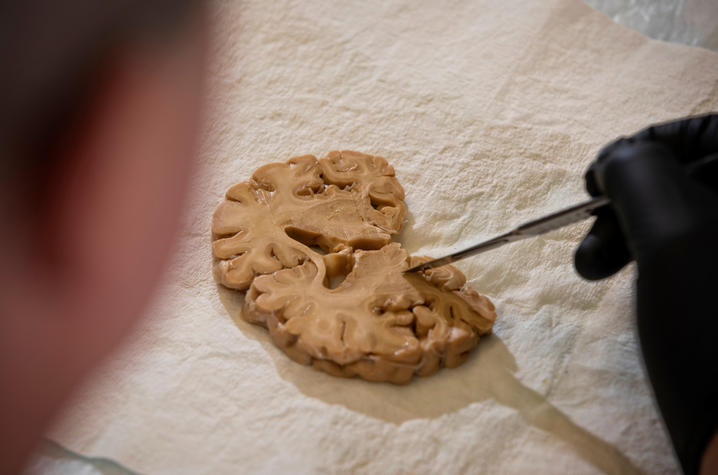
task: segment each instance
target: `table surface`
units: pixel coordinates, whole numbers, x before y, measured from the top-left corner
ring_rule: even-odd
[[[718,3],[711,0],[583,0],[589,5],[605,14],[618,23],[655,39],[701,47],[718,52],[718,25],[712,19],[718,18]],[[111,460],[102,458],[88,458],[66,449],[51,440],[44,440],[27,468],[26,473],[43,474],[72,473],[82,475],[96,474],[111,475],[133,473]]]
[[[718,52],[718,26],[714,21],[718,14],[718,3],[713,0],[583,0],[589,5],[605,14],[617,22],[650,37],[661,40],[706,48]]]

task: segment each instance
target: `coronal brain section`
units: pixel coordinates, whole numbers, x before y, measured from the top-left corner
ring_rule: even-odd
[[[349,151],[333,152],[321,160],[309,154],[259,168],[248,181],[232,186],[215,212],[212,225],[215,280],[225,287],[246,292],[243,319],[266,327],[275,343],[293,360],[336,376],[355,377],[401,384],[409,382],[414,375],[429,376],[442,367],[454,367],[462,363],[476,345],[480,336],[489,332],[496,317],[493,304],[466,285],[465,276],[452,265],[406,275],[402,271],[428,258],[412,257],[390,238],[400,230],[406,212],[403,189],[395,177],[393,168],[383,158]]]

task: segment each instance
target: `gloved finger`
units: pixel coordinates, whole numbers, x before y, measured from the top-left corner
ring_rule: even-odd
[[[588,280],[599,280],[613,275],[631,261],[631,256],[626,244],[625,238],[613,210],[609,208],[602,208],[597,211],[598,217],[590,230],[577,249],[574,256],[574,265],[579,275]]]
[[[584,178],[587,192],[594,197],[599,196],[604,194],[601,184],[598,183],[597,171],[601,167],[603,162],[616,150],[635,141],[632,137],[622,137],[604,146],[598,153],[596,160],[594,160],[588,168]]]
[[[713,113],[652,126],[635,134],[633,138],[640,141],[653,141],[664,145],[670,149],[681,163],[690,163],[711,154],[718,153],[718,114]]]
[[[707,216],[715,215],[718,195],[689,177],[684,165],[680,164],[670,149],[663,145],[649,142],[633,141],[616,148],[595,166],[594,173],[596,185],[610,200],[621,228],[628,239],[628,246],[632,255],[640,261],[642,255],[654,252],[677,239],[681,239],[697,228],[696,223],[704,222]]]

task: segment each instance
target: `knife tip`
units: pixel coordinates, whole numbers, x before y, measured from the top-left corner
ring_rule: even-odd
[[[413,273],[415,272],[424,270],[424,265],[422,264],[420,265],[414,266],[403,271],[402,271],[404,274]]]

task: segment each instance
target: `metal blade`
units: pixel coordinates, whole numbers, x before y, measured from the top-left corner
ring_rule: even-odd
[[[593,199],[534,220],[525,223],[509,232],[449,255],[428,261],[413,267],[403,272],[412,272],[424,270],[449,264],[458,260],[496,248],[508,243],[543,234],[580,221],[593,215],[593,211],[609,203],[608,198],[598,197]]]

